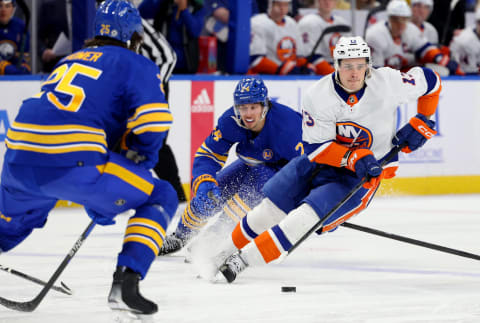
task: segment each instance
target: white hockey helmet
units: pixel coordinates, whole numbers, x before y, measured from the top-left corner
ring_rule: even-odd
[[[391,0],[388,4],[386,9],[388,17],[389,16],[410,17],[411,17],[411,9],[407,2],[404,0]]]
[[[269,13],[272,7],[272,3],[275,2],[282,2],[291,3],[292,0],[269,0],[268,3],[268,11]]]
[[[411,0],[411,5],[413,6],[415,4],[423,4],[429,6],[433,8],[433,0]]]
[[[372,67],[371,52],[370,48],[363,38],[359,36],[342,36],[338,41],[333,51],[334,65],[335,69],[336,77],[338,77],[338,70],[340,65],[340,61],[344,59],[359,58],[366,58],[368,66],[366,74],[366,78],[370,76],[371,69]]]

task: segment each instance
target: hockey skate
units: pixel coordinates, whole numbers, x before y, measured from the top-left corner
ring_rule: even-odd
[[[249,267],[247,263],[241,256],[241,251],[238,251],[228,257],[225,261],[219,268],[219,270],[226,279],[228,283],[232,283],[236,278],[236,276],[246,268]]]
[[[138,285],[140,278],[139,274],[126,267],[117,267],[116,271],[113,276],[113,281],[110,293],[108,297],[108,303],[110,308],[116,312],[122,312],[132,318],[140,319],[142,322],[158,311],[158,308],[156,304],[145,298],[140,294]]]
[[[159,251],[158,256],[161,256],[173,253],[178,251],[183,248],[186,243],[186,239],[182,239],[175,235],[175,233],[171,233],[173,234],[166,236],[162,246]]]

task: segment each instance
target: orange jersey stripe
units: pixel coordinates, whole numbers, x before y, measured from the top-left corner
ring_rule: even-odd
[[[438,88],[435,92],[422,96],[418,99],[417,108],[417,112],[422,114],[426,116],[429,116],[434,114],[437,108],[439,100],[439,96],[442,88],[441,83]],[[440,83],[440,77],[437,75],[439,81]]]
[[[367,205],[369,200],[371,199],[373,195],[380,183],[376,183],[378,184],[373,187],[372,187],[362,199],[362,203],[357,207],[350,212],[342,216],[335,221],[330,224],[327,225],[322,228],[322,232],[326,232],[331,230],[333,229],[342,223],[346,221],[366,208]]]
[[[237,249],[241,249],[242,248],[250,242],[250,241],[243,233],[240,226],[241,226],[241,222],[239,222],[236,226],[232,233],[232,235],[231,237],[234,244],[237,248]]]
[[[322,164],[326,164],[331,166],[340,167],[342,159],[347,152],[348,148],[332,141],[326,149],[325,149],[312,160],[317,163]]]
[[[255,243],[263,258],[266,263],[268,263],[280,257],[281,253],[274,241],[270,235],[269,231],[265,231],[254,240]]]

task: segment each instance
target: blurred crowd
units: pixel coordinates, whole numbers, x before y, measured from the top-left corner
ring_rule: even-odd
[[[456,75],[479,74],[480,64],[480,7],[477,0],[458,1],[454,0],[357,0],[353,10],[349,0],[251,0],[249,59],[248,74],[309,75],[324,75],[333,72],[332,50],[341,35],[362,35],[372,49],[373,67],[388,66],[405,71],[413,66],[429,66],[442,75]],[[227,45],[233,34],[230,29],[236,28],[231,18],[237,12],[232,0],[133,0],[148,25],[167,42],[176,57],[172,72],[178,74],[212,73],[227,74]],[[41,0],[38,9],[37,49],[40,73],[49,73],[61,58],[72,52],[71,0]],[[30,36],[24,20],[16,12],[18,8],[24,10],[25,0],[0,0],[0,74],[30,74]],[[349,12],[365,12],[357,17],[365,17],[363,31],[352,27]],[[475,18],[468,23],[466,17],[468,13]],[[160,56],[164,49],[159,49]]]

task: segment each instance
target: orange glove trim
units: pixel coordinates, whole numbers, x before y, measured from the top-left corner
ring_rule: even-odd
[[[333,73],[335,71],[334,67],[330,65],[327,61],[324,60],[319,63],[315,65],[316,74],[321,75],[325,75]]]
[[[428,125],[426,124],[421,120],[415,117],[412,117],[409,122],[412,127],[417,131],[423,135],[426,139],[431,139],[438,132],[428,127]]]
[[[346,168],[350,170],[355,172],[355,165],[357,161],[368,155],[372,155],[373,157],[373,153],[372,151],[368,149],[362,148],[363,149],[359,149],[353,150],[351,154],[348,159]]]
[[[263,57],[259,62],[258,64],[253,67],[249,68],[248,74],[275,74],[277,70],[279,65],[266,57]]]

